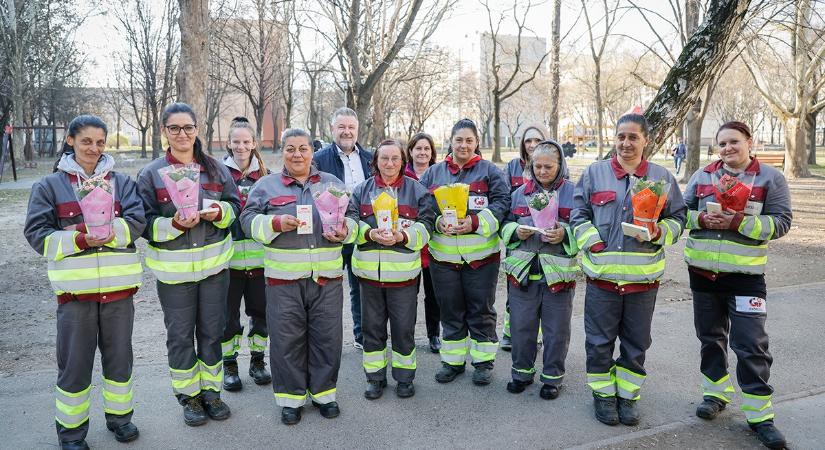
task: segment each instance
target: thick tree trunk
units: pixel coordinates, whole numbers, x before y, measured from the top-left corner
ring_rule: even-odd
[[[806,144],[808,156],[807,161],[808,165],[816,165],[816,132],[817,112],[809,113],[806,118],[806,125],[807,133]]]
[[[694,104],[693,108],[690,112],[686,121],[687,129],[687,134],[686,147],[687,151],[684,162],[682,182],[687,182],[694,172],[699,168],[701,148],[701,130],[703,121],[702,106],[702,102],[699,98]]]
[[[209,19],[208,0],[179,0],[180,13],[178,20],[181,35],[180,56],[176,77],[178,100],[191,105],[199,122],[206,118],[206,99],[208,71],[208,35]],[[199,131],[200,138],[205,140],[206,127],[201,127]]]
[[[152,134],[151,140],[152,144],[152,158],[157,159],[163,151],[161,135],[160,128],[161,125],[159,119],[155,116],[152,120],[152,128],[151,126]]]
[[[558,110],[560,87],[560,32],[561,0],[554,0],[552,8],[553,10],[553,16],[551,28],[551,50],[550,73],[550,108],[548,120],[548,130],[551,138],[561,141],[558,130],[559,124],[559,108]]]
[[[141,139],[141,159],[146,159],[147,157],[147,139],[146,135],[148,130],[145,128],[138,130],[140,131]]]
[[[785,131],[785,162],[784,171],[785,177],[791,179],[811,176],[807,166],[806,137],[806,129],[804,121],[797,117],[790,117],[785,119],[784,125]]]
[[[645,151],[645,156],[649,156],[662,146],[676,127],[680,126],[688,112],[700,95],[707,82],[717,73],[729,54],[733,39],[740,31],[751,0],[713,0],[707,9],[704,22],[690,38],[685,45],[676,64],[672,67],[654,99],[645,112],[652,128],[649,144]]]
[[[502,162],[500,148],[500,116],[501,102],[494,93],[493,102],[494,109],[493,120],[493,149],[492,162]]]
[[[310,134],[314,140],[318,136],[317,132],[318,130],[318,106],[316,105],[317,101],[317,73],[314,77],[308,75],[310,83],[309,90],[309,122]]]
[[[385,127],[385,101],[383,91],[383,81],[376,84],[376,88],[373,94],[372,124],[370,136],[364,141],[369,143],[369,146],[376,147],[384,137]]]

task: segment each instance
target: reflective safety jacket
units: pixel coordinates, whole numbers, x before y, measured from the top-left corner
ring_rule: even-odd
[[[525,163],[521,158],[517,157],[510,161],[507,165],[505,171],[506,179],[511,193],[513,192],[525,183],[526,179],[524,175],[525,167]]]
[[[685,217],[685,206],[677,181],[667,169],[643,159],[634,174],[627,174],[615,156],[610,160],[595,162],[586,168],[576,186],[574,193],[574,207],[570,221],[578,245],[582,252],[582,270],[591,279],[607,281],[619,285],[638,283],[655,283],[663,275],[665,267],[665,255],[662,247],[674,244],[682,234]],[[633,215],[630,188],[632,184],[631,176],[648,178],[655,181],[664,180],[670,184],[667,201],[658,221],[659,238],[651,242],[640,242],[623,234],[621,222],[633,223]]]
[[[425,172],[420,181],[431,193],[438,187],[454,183],[467,183],[470,187],[467,215],[471,218],[474,232],[462,235],[447,235],[440,233],[435,225],[429,245],[430,252],[434,260],[451,264],[473,263],[500,253],[500,240],[498,234],[500,224],[509,208],[510,202],[509,190],[503,173],[493,164],[477,155],[460,168],[452,162],[452,158],[448,155],[445,160],[432,166]],[[434,206],[437,216],[434,223],[438,223],[441,214]]]
[[[263,268],[264,250],[263,245],[253,240],[244,233],[241,226],[240,220],[234,220],[230,227],[233,243],[234,252],[229,264],[230,270],[243,271],[249,271],[259,269],[256,273],[262,273]],[[258,162],[256,158],[252,158],[246,176],[239,169],[231,156],[227,155],[223,161],[228,169],[237,189],[240,200],[240,208],[244,209],[250,190],[260,177]]]
[[[560,177],[555,188],[559,202],[559,224],[565,231],[564,240],[558,244],[545,243],[537,233],[524,240],[519,239],[516,232],[519,225],[534,225],[528,205],[531,198],[544,190],[530,179],[512,193],[510,210],[505,218],[501,233],[502,239],[509,252],[502,266],[505,273],[519,284],[524,284],[528,281],[544,279],[551,288],[573,282],[579,269],[576,257],[578,250],[575,238],[568,223],[573,205],[574,184]]]
[[[753,183],[745,211],[735,215],[728,230],[704,229],[702,225],[708,201],[716,202],[714,180],[718,180],[726,173],[737,176],[724,168],[721,159],[694,173],[686,187],[685,200],[688,208],[686,228],[690,230],[684,253],[687,264],[692,267],[715,273],[739,273],[755,275],[764,274],[767,259],[768,241],[782,237],[788,232],[792,219],[790,193],[785,179],[781,172],[768,165],[762,164],[755,157],[739,178],[745,184]]]
[[[48,259],[48,277],[60,303],[76,300],[87,300],[105,303],[126,298],[134,294],[142,282],[142,267],[134,242],[142,233],[146,224],[143,207],[134,182],[125,174],[110,171],[105,177],[114,183],[115,214],[113,224],[114,240],[100,248],[89,248],[85,239],[85,221],[75,191],[78,180],[77,175],[59,171],[43,178],[32,187],[24,230],[25,237],[33,248]],[[75,225],[77,230],[65,230],[70,225]]]
[[[341,255],[342,243],[328,241],[322,234],[322,226],[320,216],[314,204],[312,185],[331,183],[344,184],[332,175],[319,171],[313,166],[306,182],[302,184],[284,169],[281,173],[269,175],[260,179],[251,190],[240,219],[244,233],[260,243],[264,244],[265,251],[264,268],[265,275],[268,279],[281,281],[311,278],[315,280],[342,277],[343,260]],[[281,220],[283,215],[296,216],[297,205],[312,205],[312,233],[298,235],[297,230],[281,232]],[[358,230],[357,224],[354,220],[346,218],[348,234],[343,243],[353,243]]]
[[[201,167],[199,205],[208,199],[219,205],[220,213],[214,222],[201,221],[189,230],[173,221],[176,209],[158,172],[162,167],[180,163],[167,150],[167,154],[149,163],[138,173],[138,189],[146,211],[147,223],[144,235],[148,242],[146,253],[146,264],[153,272],[159,281],[169,284],[199,281],[227,269],[233,253],[232,239],[228,229],[241,208],[237,191],[227,168],[216,160],[218,180],[211,180],[205,168]]]
[[[420,252],[429,240],[435,214],[426,188],[412,178],[401,175],[392,185],[387,186],[379,176],[370,177],[356,187],[351,198],[347,216],[358,223],[358,233],[352,263],[353,273],[360,278],[382,283],[401,283],[417,279],[422,267],[421,263]],[[398,208],[398,221],[397,228],[405,237],[405,241],[388,247],[373,241],[369,238],[369,231],[377,226],[371,202],[372,195],[387,187],[396,189]]]

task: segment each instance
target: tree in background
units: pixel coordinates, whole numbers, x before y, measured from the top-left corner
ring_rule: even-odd
[[[180,36],[180,57],[175,78],[176,87],[179,101],[190,104],[200,122],[199,133],[202,141],[206,136],[206,127],[202,124],[207,115],[207,99],[204,95],[207,91],[209,76],[209,35],[210,29],[209,0],[178,0],[179,10],[178,21]],[[211,150],[211,141],[207,140],[205,146]]]
[[[589,39],[589,46],[594,66],[593,77],[592,79],[596,113],[596,143],[598,150],[598,159],[602,159],[603,153],[604,108],[602,88],[602,61],[607,42],[616,23],[618,7],[616,3],[608,5],[608,0],[601,0],[600,17],[591,19],[592,13],[586,0],[581,0]],[[594,31],[601,32],[601,34],[594,34]],[[594,30],[597,25],[599,30]]]

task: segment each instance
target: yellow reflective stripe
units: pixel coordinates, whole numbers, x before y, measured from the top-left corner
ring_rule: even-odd
[[[91,386],[77,393],[71,393],[55,386],[56,390],[55,408],[56,406],[55,420],[63,426],[67,428],[76,428],[88,420],[89,415]]]
[[[386,347],[378,351],[370,352],[363,351],[362,363],[366,373],[374,373],[386,368],[388,362],[387,353],[387,349]]]
[[[254,240],[264,244],[268,244],[282,233],[274,231],[272,222],[274,215],[267,215],[259,214],[254,216],[251,225],[251,236]]]
[[[667,218],[658,222],[657,226],[660,228],[660,237],[652,243],[663,246],[669,246],[678,241],[682,231],[682,227],[679,222],[671,218]]]
[[[443,362],[452,365],[464,365],[469,350],[468,345],[469,341],[466,337],[458,341],[442,340],[442,347],[440,350],[440,355]]]
[[[684,251],[685,261],[692,266],[715,272],[726,272],[760,274],[764,273],[764,269],[767,262],[767,244],[753,245],[742,244],[726,240],[700,239],[688,236]]]
[[[81,255],[76,255],[57,261],[48,261],[48,277],[53,289],[58,295],[65,292],[70,292],[75,294],[104,293],[139,287],[142,282],[143,271],[137,251],[125,252],[116,252],[100,250]]]
[[[646,376],[631,371],[623,367],[616,366],[615,374],[615,378],[618,396],[624,398],[634,400],[638,400],[641,387],[644,383]]]
[[[50,261],[59,261],[68,256],[81,252],[81,250],[75,243],[75,237],[81,233],[74,231],[59,230],[52,233],[47,236],[44,243],[44,251],[43,256]]]
[[[129,226],[125,219],[121,218],[114,218],[112,224],[114,236],[114,240],[104,245],[110,248],[126,248],[131,242],[131,238]]]
[[[347,227],[347,235],[342,242],[344,244],[349,244],[354,243],[358,235],[358,224],[353,219],[349,218],[345,218],[345,222]]]
[[[343,259],[341,255],[341,246],[308,249],[285,249],[265,247],[266,258],[264,264],[266,277],[288,280],[292,280],[313,277],[319,277],[336,278],[342,275]]]
[[[449,236],[438,233],[434,233],[429,243],[430,252],[435,259],[439,261],[454,263],[460,263],[464,261],[470,262],[482,259],[495,253],[499,252],[499,238],[495,233],[489,237],[484,237],[477,234],[469,234],[453,236]]]
[[[369,232],[372,228],[368,223],[359,220],[358,227],[358,232],[356,240],[356,245],[362,245],[368,242],[366,237]]]
[[[535,368],[523,369],[515,368],[517,367],[513,366],[510,368],[514,371],[522,374],[531,375],[535,374],[536,370]]]
[[[616,376],[615,372],[616,368],[614,365],[608,373],[586,373],[587,383],[594,393],[604,397],[611,397],[616,395]]]
[[[414,348],[409,355],[404,355],[395,351],[392,352],[392,367],[395,368],[411,370],[415,370],[417,366],[416,361],[416,351]]]
[[[104,409],[105,413],[121,415],[129,413],[133,410],[133,399],[132,378],[124,382],[118,382],[109,380],[104,377],[103,380],[104,382],[102,391],[103,397]]]
[[[146,254],[146,264],[153,272],[160,281],[169,284],[173,284],[185,282],[195,282],[215,274],[228,267],[228,263],[234,253],[231,236],[227,235],[222,241],[191,249],[169,250],[157,248],[151,245],[147,245]]]
[[[229,267],[238,270],[246,270],[263,267],[264,253],[264,246],[252,239],[243,239],[241,240],[233,240],[233,255],[229,263]]]
[[[327,390],[317,394],[309,393],[310,397],[317,402],[323,404],[329,403],[335,401],[336,397],[336,387],[331,389]]]
[[[286,393],[274,392],[274,396],[276,401],[276,405],[282,407],[286,407],[299,408],[305,404],[308,397],[306,393],[299,395]]]
[[[257,352],[263,352],[266,350],[268,339],[266,336],[258,335],[259,334],[254,334],[248,337],[248,344],[250,351]],[[240,336],[237,337],[240,338]]]
[[[687,215],[685,227],[687,229],[701,229],[701,226],[699,222],[699,218],[702,211],[692,210],[688,210]]]
[[[221,359],[215,364],[211,366],[200,360],[198,360],[200,371],[200,381],[201,389],[210,390],[217,392],[220,392],[223,378],[223,362]]]
[[[497,219],[488,208],[485,208],[477,213],[476,216],[478,220],[478,228],[476,233],[484,237],[490,237],[496,234],[499,228],[499,223]]]
[[[574,281],[576,276],[580,270],[576,258],[574,257],[569,258],[546,254],[539,254],[539,262],[547,282],[550,285],[560,282],[569,282]]]
[[[504,244],[508,247],[512,245],[514,249],[517,245],[518,247],[519,242],[510,243],[511,239],[519,224],[516,222],[509,222],[504,225],[500,231],[501,239]]]
[[[241,335],[236,335],[228,340],[221,343],[222,351],[222,356],[225,358],[234,356],[236,352],[240,349],[240,343]]]
[[[220,229],[226,229],[235,219],[235,213],[230,203],[223,201],[219,201],[218,204],[221,210],[221,220],[217,222],[213,222],[214,226]]]
[[[480,342],[472,338],[471,341],[469,352],[472,359],[473,363],[486,362],[495,360],[497,350],[499,345],[498,342]]]
[[[404,247],[414,251],[420,251],[428,242],[430,238],[429,233],[424,225],[416,221],[412,226],[402,231],[407,237],[407,242]]]
[[[191,369],[175,369],[170,367],[170,372],[173,391],[176,395],[179,394],[190,396],[194,396],[201,392],[200,381],[201,373],[199,370],[199,363],[197,360]]]
[[[702,383],[703,393],[704,396],[711,396],[719,399],[725,403],[731,403],[731,398],[729,394],[733,394],[735,392],[729,375],[725,375],[717,381],[712,380],[703,374],[703,379]]]
[[[176,228],[172,225],[173,221],[173,218],[162,217],[158,217],[153,221],[152,226],[151,241],[156,242],[167,242],[175,239],[182,235],[185,232]]]
[[[592,278],[608,280],[619,283],[653,282],[659,279],[665,271],[665,256],[663,251],[660,247],[655,253],[616,252],[584,253],[582,260],[582,268],[585,274]]]
[[[749,423],[758,423],[773,419],[775,416],[770,395],[761,396],[742,392],[743,402],[740,409],[744,412]]]
[[[580,224],[574,228],[574,233],[578,248],[589,250],[591,246],[601,241],[601,239],[597,229],[589,220]]]
[[[771,239],[775,232],[775,225],[772,216],[745,216],[737,229],[739,233],[752,239],[760,241],[766,241]]]

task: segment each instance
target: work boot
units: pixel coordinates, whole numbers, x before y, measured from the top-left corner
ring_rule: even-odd
[[[223,366],[224,371],[223,382],[223,389],[232,392],[241,390],[243,386],[239,374],[237,362],[236,360],[225,360]]]
[[[441,342],[439,337],[437,336],[433,336],[429,338],[429,348],[432,354],[433,353],[439,353],[441,348]]]
[[[720,412],[724,410],[726,406],[725,403],[712,397],[705,397],[702,403],[697,407],[696,411],[696,415],[701,418],[708,420],[712,420],[716,418]]]
[[[464,365],[460,366],[453,366],[449,364],[442,362],[442,367],[435,375],[435,380],[440,383],[447,383],[451,382],[460,374],[464,373],[465,369]]]
[[[61,450],[89,450],[89,447],[85,440],[75,440],[77,441],[60,442]]]
[[[209,419],[204,409],[200,396],[186,398],[183,406],[184,416],[184,420],[187,426],[196,426],[203,425]]]
[[[211,419],[216,420],[225,420],[229,418],[231,414],[231,410],[218,396],[212,399],[207,401],[203,401],[203,406],[206,412]]]
[[[547,400],[551,400],[556,399],[559,395],[561,386],[552,385],[548,384],[544,384],[540,391],[540,398]]]
[[[483,365],[485,366],[477,366],[474,371],[472,378],[473,383],[480,386],[489,385],[492,380],[492,366]]]
[[[594,413],[598,421],[607,425],[614,426],[619,423],[619,418],[617,410],[617,402],[615,397],[602,397],[596,394],[593,394],[594,400]]]
[[[301,418],[302,407],[296,408],[287,407],[283,407],[281,414],[281,420],[283,424],[288,425],[292,425],[296,424],[300,422]]]
[[[414,396],[415,392],[414,386],[412,382],[399,382],[396,387],[396,395],[400,398],[408,398]]]
[[[508,392],[515,394],[522,393],[526,387],[532,384],[532,380],[528,381],[523,381],[514,379],[507,384],[506,388]]]
[[[249,376],[253,378],[256,385],[266,385],[271,383],[271,376],[269,372],[266,368],[266,364],[264,360],[264,353],[255,353],[252,355],[249,369]]]
[[[512,347],[511,337],[509,335],[503,334],[500,342],[500,346],[501,350],[507,351],[511,351]]]
[[[337,403],[333,401],[328,403],[319,405],[320,413],[324,418],[330,419],[338,417],[340,414],[340,409]]]
[[[619,420],[622,424],[629,426],[635,426],[639,424],[640,420],[640,415],[636,406],[637,401],[623,398],[618,398],[618,405],[617,409]]]
[[[761,443],[765,446],[772,449],[782,449],[786,447],[786,441],[784,436],[775,426],[771,420],[749,426],[756,434]]]
[[[114,433],[115,439],[119,442],[127,442],[135,440],[139,437],[139,429],[131,422],[129,422],[120,426],[116,426],[107,424],[107,428]]]
[[[383,388],[387,386],[386,380],[376,381],[369,380],[367,388],[364,393],[364,397],[369,400],[373,400],[377,399],[381,397],[383,393]]]

